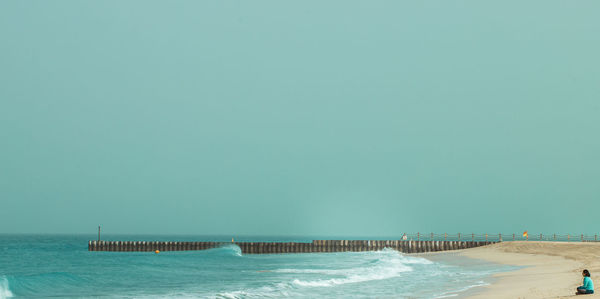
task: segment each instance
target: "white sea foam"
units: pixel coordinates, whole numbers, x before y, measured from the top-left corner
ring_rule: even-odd
[[[447,292],[441,294],[435,297],[436,298],[443,298],[456,297],[461,293],[473,288],[478,287],[489,285],[490,284],[483,281],[479,281],[475,283],[471,285],[470,285],[457,289]]]
[[[433,264],[433,262],[423,258],[405,256],[394,250],[390,249],[385,249],[377,252],[359,253],[349,253],[354,254],[370,262],[370,264],[348,269],[287,269],[289,268],[271,270],[271,272],[286,273],[311,274],[338,275],[344,275],[361,274],[365,271],[371,271],[392,270],[395,274],[402,272],[410,271],[413,269],[406,265],[415,264]]]
[[[408,258],[393,250],[385,250],[378,252],[374,252],[371,256],[376,258],[373,262],[365,266],[347,269],[331,270],[326,269],[322,270],[307,269],[307,273],[317,273],[333,275],[340,275],[343,277],[335,278],[312,280],[304,280],[294,279],[292,283],[299,286],[308,287],[327,287],[344,284],[387,279],[399,276],[401,273],[413,271],[413,269],[406,264],[412,263],[416,263],[419,258]]]
[[[9,284],[7,278],[3,276],[1,276],[0,279],[0,299],[10,298],[13,297],[13,293],[11,292],[9,288]]]
[[[292,295],[290,291],[290,286],[286,284],[282,283],[278,283],[272,287],[268,286],[264,286],[259,288],[220,293],[216,295],[216,298],[239,299],[237,298],[271,298],[288,297]]]
[[[352,253],[362,260],[362,265],[351,268],[341,269],[276,269],[270,272],[297,274],[316,274],[334,276],[339,277],[315,279],[300,279],[296,278],[289,281],[282,282],[267,286],[251,289],[220,293],[215,296],[218,298],[249,298],[290,296],[304,288],[320,288],[355,283],[388,279],[400,276],[403,272],[409,272],[414,270],[407,264],[431,264],[432,262],[422,258],[405,256],[394,250],[383,250],[378,252]]]

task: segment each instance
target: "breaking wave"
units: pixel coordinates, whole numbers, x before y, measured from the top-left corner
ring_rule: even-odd
[[[221,298],[248,298],[292,296],[304,288],[322,288],[348,284],[388,279],[400,276],[402,273],[414,271],[410,264],[431,264],[432,262],[423,258],[405,256],[394,250],[383,249],[385,250],[374,252],[348,253],[356,256],[360,261],[360,265],[351,268],[341,269],[314,268],[312,269],[276,269],[268,272],[273,272],[285,274],[301,274],[307,278],[295,278],[288,281],[281,282],[253,289],[219,293],[214,297]],[[318,276],[318,279],[311,279],[310,276]]]
[[[228,256],[242,256],[242,252],[240,247],[236,245],[232,244],[228,245],[226,245],[219,247],[207,250],[206,251],[207,254],[215,255]]]
[[[10,291],[8,279],[4,276],[0,276],[0,299],[10,298],[13,297],[13,293]]]

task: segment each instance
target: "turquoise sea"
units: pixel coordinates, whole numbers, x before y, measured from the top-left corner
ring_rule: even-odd
[[[92,235],[0,235],[0,299],[13,298],[374,298],[433,298],[456,297],[480,286],[488,284],[493,273],[510,270],[509,266],[502,266],[465,258],[452,253],[437,255],[405,255],[390,249],[372,252],[242,255],[238,247],[230,246],[202,251],[149,253],[87,252],[87,241],[96,237]],[[120,235],[102,237],[107,240],[231,241],[231,236],[147,236]],[[239,241],[309,241],[314,238],[247,237],[235,239]]]

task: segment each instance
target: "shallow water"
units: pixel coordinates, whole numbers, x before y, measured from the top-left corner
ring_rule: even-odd
[[[435,298],[451,297],[477,286],[485,285],[491,274],[512,269],[510,267],[476,261],[453,255],[441,255],[428,259],[423,256],[405,255],[390,249],[374,252],[322,253],[253,255],[242,255],[237,245],[202,251],[148,253],[144,252],[87,252],[87,241],[93,236],[0,235],[0,299],[13,297],[22,298],[56,297],[63,298],[162,298],[166,297],[187,298],[260,298],[373,297]],[[228,237],[175,236],[108,236],[107,240],[227,241]],[[306,239],[263,238],[245,238],[256,241],[310,241]]]

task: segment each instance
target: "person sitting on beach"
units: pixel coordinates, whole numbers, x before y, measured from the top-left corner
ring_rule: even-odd
[[[576,295],[587,294],[593,294],[594,290],[593,283],[590,277],[590,272],[586,269],[587,270],[583,270],[582,274],[584,278],[583,281],[583,285],[577,288],[577,292]]]

